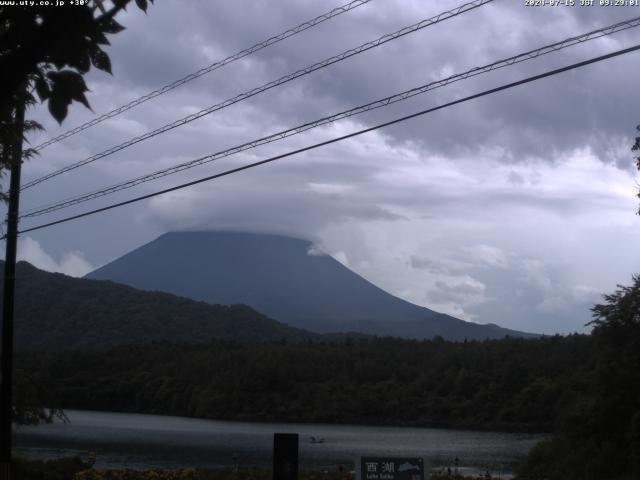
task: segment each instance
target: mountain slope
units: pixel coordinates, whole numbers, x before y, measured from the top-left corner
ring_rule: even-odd
[[[455,340],[470,339],[500,338],[506,335],[522,336],[526,334],[501,328],[495,325],[482,325],[466,322],[410,303],[389,294],[353,272],[329,256],[309,255],[311,244],[306,241],[279,236],[229,232],[174,232],[168,233],[89,274],[87,278],[106,279],[143,289],[163,291],[211,303],[229,304],[244,303],[290,325],[319,332],[342,331],[358,331],[369,334],[390,335],[414,338],[431,338],[436,335]]]
[[[112,282],[72,278],[65,275],[43,272],[24,261],[17,264],[15,340],[17,348],[27,350],[55,350],[71,348],[102,347],[128,343],[149,343],[153,341],[195,342],[206,341],[215,338],[241,340],[273,341],[284,338],[295,339],[307,338],[313,335],[272,320],[244,305],[223,306],[199,302],[165,293],[140,291],[128,286],[116,284]],[[0,267],[4,268],[4,262],[0,262]]]

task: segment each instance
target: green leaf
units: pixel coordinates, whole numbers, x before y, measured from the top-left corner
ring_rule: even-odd
[[[91,53],[91,60],[94,66],[99,69],[107,72],[111,74],[112,72],[111,68],[111,64],[109,56],[101,49],[99,47],[95,47]]]
[[[90,109],[90,106],[84,94],[88,89],[83,78],[79,73],[69,70],[65,70],[57,72],[49,72],[47,75],[52,83],[51,87],[50,106],[50,110],[55,119],[59,119],[54,115],[54,110],[58,112],[62,111],[58,105],[65,104],[65,117],[66,115],[66,109],[73,100],[78,101]],[[53,101],[54,107],[51,106]]]
[[[105,33],[115,34],[120,32],[124,30],[125,28],[116,21],[113,19],[106,19],[102,24],[102,31]]]
[[[80,92],[84,92],[88,90],[85,82],[83,78],[79,73],[69,70],[64,70],[56,72],[49,72],[47,75],[53,84],[52,90],[58,89],[66,93],[68,97],[73,98],[73,96],[76,91]]]
[[[79,72],[83,74],[88,72],[90,68],[91,64],[89,55],[84,52],[79,56],[77,60],[76,67],[77,68]]]
[[[87,53],[85,48],[78,48],[73,54],[70,50],[68,53],[69,57],[69,65],[75,68],[82,74],[86,73],[89,71],[91,64],[89,56]],[[73,55],[73,58],[70,57]]]
[[[109,41],[102,31],[96,29],[91,35],[97,45],[110,45]]]
[[[87,109],[92,110],[88,101],[84,93],[82,92],[76,92],[73,98],[73,100],[75,100],[83,104]]]
[[[66,118],[68,110],[68,106],[69,102],[62,98],[58,96],[53,96],[49,98],[48,108],[52,116],[61,124],[64,119]]]
[[[147,1],[145,0],[135,0],[138,7],[146,13],[147,9]]]
[[[25,120],[24,122],[24,126],[23,130],[26,132],[39,131],[44,131],[44,127],[38,122],[33,120]]]

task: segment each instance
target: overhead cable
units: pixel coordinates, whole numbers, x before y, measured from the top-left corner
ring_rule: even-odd
[[[395,103],[455,82],[526,61],[578,44],[628,29],[640,26],[640,17],[628,20],[595,30],[501,60],[438,80],[347,110],[248,142],[208,155],[115,184],[92,192],[79,195],[41,207],[34,208],[24,213],[20,218],[39,216],[124,190],[151,181],[251,149],[307,131],[311,129]]]
[[[20,234],[35,231],[117,208],[202,183],[223,177],[282,159],[291,156],[351,138],[430,113],[475,99],[536,81],[571,70],[579,68],[605,60],[635,51],[640,50],[640,44],[634,46],[563,67],[532,76],[453,101],[408,115],[364,129],[302,148],[239,167],[227,170],[216,174],[127,200],[54,221],[21,230]]]
[[[441,13],[435,16],[389,34],[384,35],[374,40],[353,48],[314,64],[250,90],[212,106],[134,138],[99,153],[26,183],[22,187],[22,191],[45,181],[93,162],[120,151],[133,145],[156,136],[254,96],[308,74],[387,43],[409,34],[457,16],[489,3],[494,0],[475,0],[458,7]]]
[[[214,63],[160,88],[127,103],[87,122],[63,133],[33,148],[38,151],[96,125],[108,119],[112,118],[145,102],[161,95],[204,75],[259,51],[265,48],[318,25],[330,19],[354,9],[371,1],[372,0],[354,0],[346,4],[335,8],[330,11],[318,16],[299,25],[269,38],[224,59]]]

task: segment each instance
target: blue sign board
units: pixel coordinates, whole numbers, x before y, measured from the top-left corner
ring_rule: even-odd
[[[425,480],[424,462],[422,458],[390,457],[360,457],[359,469],[360,475],[359,480]]]

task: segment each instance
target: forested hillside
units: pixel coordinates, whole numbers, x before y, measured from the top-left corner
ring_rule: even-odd
[[[80,279],[42,271],[25,262],[18,262],[16,284],[16,326],[15,337],[17,350],[52,350],[76,348],[97,348],[126,343],[146,343],[163,340],[199,342],[217,338],[266,341],[284,338],[293,339],[309,338],[315,335],[291,327],[271,319],[244,305],[223,306],[194,301],[165,293],[143,291],[106,281]],[[0,269],[5,264],[0,261]]]

